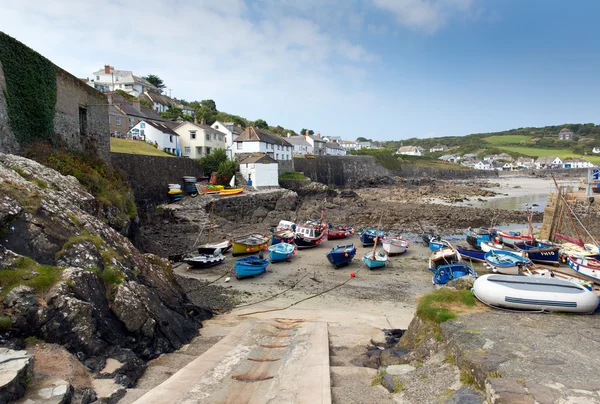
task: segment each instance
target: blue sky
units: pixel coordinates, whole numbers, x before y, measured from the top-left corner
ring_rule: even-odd
[[[106,63],[142,76],[153,72],[163,78],[174,96],[188,100],[213,98],[220,110],[294,129],[307,128],[351,140],[359,136],[380,140],[397,140],[413,137],[460,135],[529,126],[598,122],[600,83],[598,71],[600,55],[600,2],[589,0],[436,0],[219,0],[110,0],[104,3],[69,0],[44,1],[36,0],[24,2],[1,2],[0,7],[0,30],[22,41],[78,77],[88,77]]]

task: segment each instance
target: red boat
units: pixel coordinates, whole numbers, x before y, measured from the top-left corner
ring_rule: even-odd
[[[338,239],[342,239],[354,234],[355,233],[353,228],[349,226],[345,225],[341,225],[337,226],[334,226],[327,229],[327,239],[329,240]]]
[[[518,232],[512,232],[497,231],[497,237],[502,244],[507,244],[512,246],[516,243],[525,242],[532,242],[532,236],[522,235]]]

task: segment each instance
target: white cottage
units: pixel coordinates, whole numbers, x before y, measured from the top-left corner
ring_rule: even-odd
[[[147,120],[149,121],[140,121],[139,123],[129,130],[128,135],[145,141],[151,144],[156,144],[158,149],[180,156],[180,150],[179,135],[174,131],[163,123]]]
[[[286,139],[293,147],[293,155],[312,155],[314,152],[313,145],[306,141],[305,136],[290,136],[289,133]]]
[[[235,139],[232,149],[234,155],[253,153],[267,154],[275,160],[292,160],[293,146],[283,138],[251,126],[245,129],[243,133]]]
[[[404,155],[419,156],[423,156],[424,154],[424,149],[419,146],[402,146],[404,147],[400,147],[396,153],[397,154]]]
[[[211,154],[218,149],[225,149],[226,145],[225,134],[209,126],[193,121],[195,122],[183,122],[173,130],[180,136],[181,149],[183,156],[195,159],[199,159]]]
[[[226,122],[216,121],[210,126],[213,128],[225,134],[226,150],[227,148],[228,156],[231,159],[233,155],[232,146],[233,148],[233,143],[238,136],[242,134],[244,130],[239,126],[236,125],[232,122]]]
[[[278,162],[267,154],[256,154],[247,157],[243,160],[239,162],[240,172],[246,181],[250,180],[252,181],[252,185],[256,190],[261,189],[279,187],[278,178]]]

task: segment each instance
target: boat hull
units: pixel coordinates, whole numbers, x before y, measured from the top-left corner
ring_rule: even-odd
[[[269,262],[268,260],[259,258],[254,256],[250,256],[236,261],[234,267],[235,274],[237,279],[244,278],[259,275],[265,272]]]
[[[326,233],[322,232],[318,237],[308,237],[297,234],[295,235],[294,242],[298,249],[305,249],[312,248],[316,247],[324,241],[326,237]]]
[[[342,266],[349,265],[356,253],[356,248],[353,243],[348,245],[334,247],[326,256],[328,260],[336,269]]]
[[[557,247],[547,246],[549,247],[533,245],[525,243],[515,243],[514,246],[518,249],[524,251],[529,259],[534,262],[542,264],[546,264],[558,266],[560,257],[559,256],[559,247]]]
[[[199,254],[214,254],[214,253],[217,249],[221,249],[221,253],[224,254],[229,251],[232,247],[232,242],[228,240],[220,243],[208,243],[200,246],[198,249]]]
[[[482,250],[478,250],[466,247],[467,246],[457,246],[456,249],[461,255],[461,256],[467,260],[475,261],[480,262],[485,262],[485,252]]]
[[[365,247],[374,246],[375,242],[375,239],[377,236],[375,231],[371,232],[365,232],[361,233],[360,238],[361,244]],[[380,232],[378,240],[377,239],[377,244],[381,244],[383,236],[384,236],[383,232]]]
[[[587,259],[571,257],[570,256],[567,260],[569,267],[579,274],[590,280],[595,283],[600,285],[600,267],[594,265],[590,265],[590,262],[595,263],[596,260],[592,261]]]
[[[339,227],[335,228],[327,229],[327,239],[330,240],[344,239],[354,234],[354,231],[352,227]]]
[[[519,275],[519,271],[520,267],[525,267],[532,264],[530,260],[514,253],[502,250],[489,251],[485,255],[485,260],[488,266],[495,272],[507,275]]]
[[[385,267],[387,264],[387,255],[382,251],[377,251],[373,259],[373,253],[370,251],[363,256],[363,260],[369,269],[375,269]]]
[[[286,261],[292,258],[295,253],[295,246],[291,244],[287,243],[277,243],[279,244],[272,245],[268,247],[269,255],[271,262],[279,262]]]
[[[562,280],[549,278],[516,276],[489,274],[481,277],[476,280],[472,289],[473,293],[479,300],[488,305],[502,308],[531,311],[553,311],[577,313],[593,313],[598,306],[598,299],[592,292],[581,286]]]
[[[200,255],[188,258],[184,260],[191,268],[196,268],[198,269],[211,267],[223,263],[226,257],[221,254],[217,255],[211,254],[200,254]]]
[[[432,277],[432,281],[434,284],[441,285],[447,284],[449,281],[463,277],[469,275],[477,279],[477,273],[469,266],[465,264],[457,263],[459,264],[442,265],[438,267]]]
[[[388,239],[384,238],[382,241],[382,247],[385,252],[389,255],[397,255],[402,254],[406,252],[409,245],[407,241],[403,239]]]
[[[268,247],[269,243],[269,239],[268,237],[256,234],[242,237],[232,240],[232,255],[236,256],[248,254],[253,254],[263,250]],[[254,237],[250,240],[248,240],[249,237]]]
[[[444,265],[454,264],[459,262],[462,258],[460,254],[455,249],[448,247],[443,248],[432,252],[429,261],[429,269],[434,272],[439,266]]]

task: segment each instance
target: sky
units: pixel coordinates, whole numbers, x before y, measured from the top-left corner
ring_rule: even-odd
[[[173,97],[190,100],[214,99],[219,110],[299,131],[304,128],[350,140],[360,136],[377,140],[400,140],[412,137],[455,136],[523,127],[598,122],[600,85],[600,23],[600,2],[593,0],[168,0],[108,0],[101,2],[74,0],[0,1],[0,30],[18,39],[78,77],[89,77],[106,64],[143,76],[154,73],[163,79]]]

